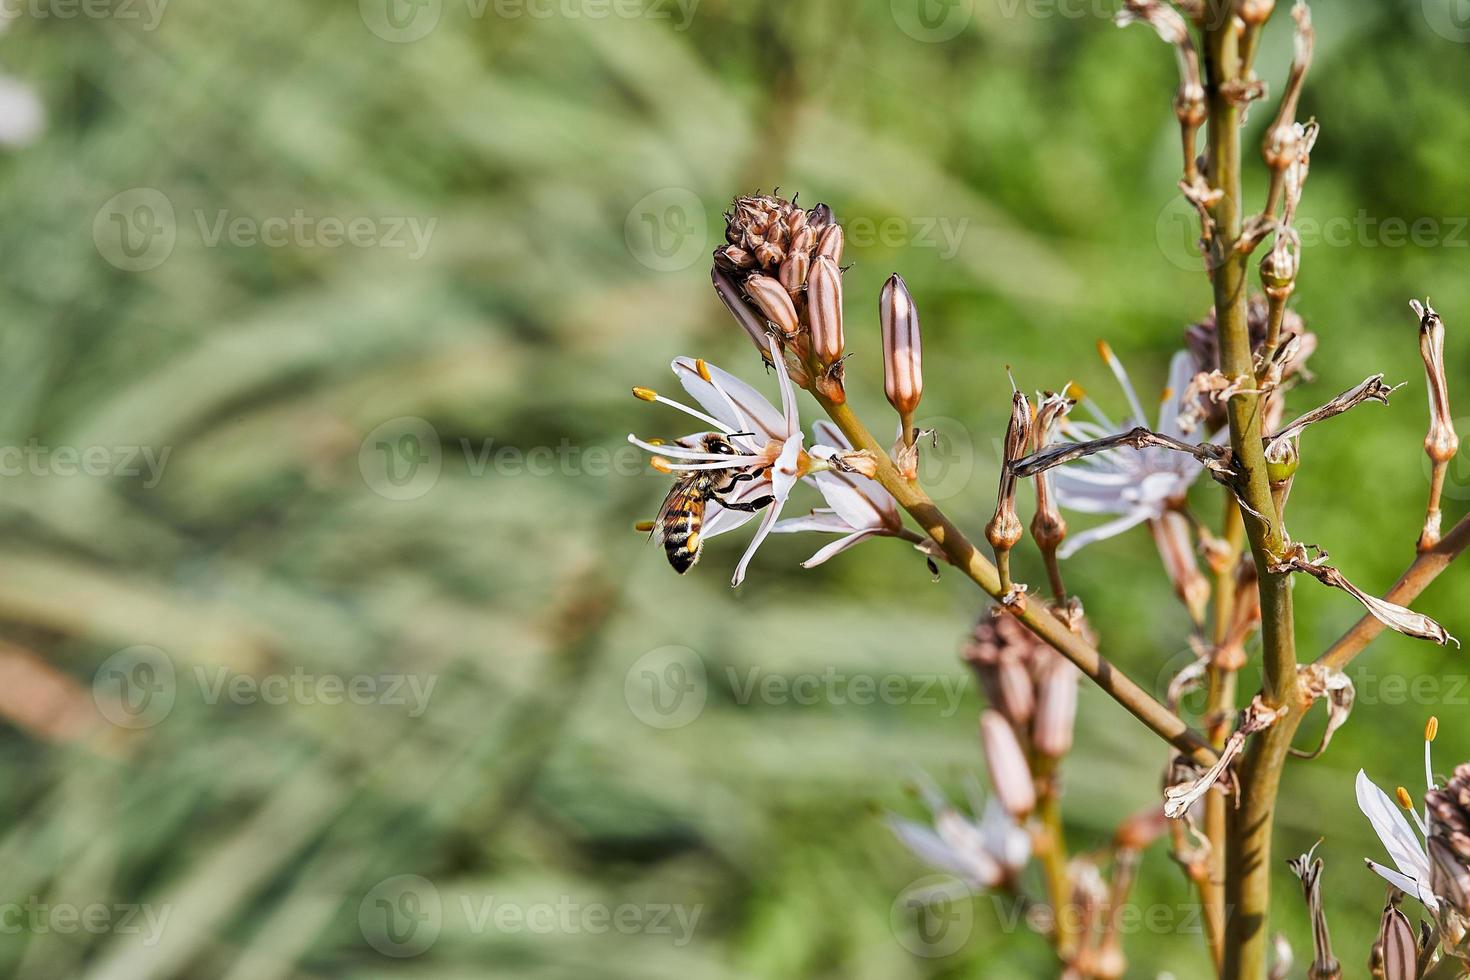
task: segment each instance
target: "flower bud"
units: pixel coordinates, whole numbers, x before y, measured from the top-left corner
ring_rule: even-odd
[[[807,280],[810,264],[810,254],[805,251],[792,251],[780,266],[779,273],[779,280],[793,300],[800,294]]]
[[[764,359],[769,360],[769,349],[767,345],[767,329],[765,320],[749,305],[728,275],[717,266],[711,270],[712,283],[719,298],[735,319],[747,333],[760,351]]]
[[[997,552],[1010,550],[1021,540],[1022,526],[1015,509],[1017,479],[1011,468],[1012,464],[1025,456],[1030,437],[1032,416],[1029,402],[1024,394],[1018,390],[1013,395],[1013,404],[1004,442],[1004,458],[1001,470],[996,511],[986,530],[987,540]]]
[[[1420,348],[1426,371],[1431,421],[1428,435],[1425,441],[1426,452],[1434,463],[1446,463],[1457,453],[1458,438],[1453,426],[1448,399],[1444,357],[1444,327],[1439,315],[1430,307],[1411,300],[1411,305],[1420,319]]]
[[[982,712],[980,719],[980,737],[993,788],[997,798],[1005,809],[1016,819],[1024,819],[1035,807],[1036,799],[1032,776],[1024,754],[1012,726],[998,711],[988,709]]]
[[[911,418],[922,397],[921,342],[919,318],[906,285],[900,276],[896,274],[889,278],[880,294],[880,320],[882,336],[885,393],[890,403],[906,422]]]
[[[1057,654],[1038,683],[1036,716],[1032,731],[1032,743],[1036,750],[1043,755],[1054,759],[1063,757],[1072,747],[1078,696],[1079,673],[1076,667]]]
[[[845,241],[845,233],[841,225],[832,224],[823,231],[817,241],[816,248],[817,254],[831,259],[835,262],[840,263],[842,258]]]
[[[789,338],[799,332],[800,326],[796,311],[790,296],[780,282],[768,276],[756,275],[748,279],[745,284],[746,293],[768,320],[775,324],[778,329]]]
[[[820,255],[813,264],[808,282],[807,299],[813,351],[822,364],[831,364],[841,358],[844,346],[842,315],[842,283],[840,270],[834,260]]]

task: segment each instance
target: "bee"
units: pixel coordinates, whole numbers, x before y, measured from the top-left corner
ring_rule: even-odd
[[[760,511],[773,502],[774,497],[767,495],[743,502],[730,501],[723,496],[734,491],[740,483],[755,479],[764,471],[764,467],[755,470],[733,473],[721,470],[693,470],[681,474],[665,499],[653,524],[650,536],[663,544],[670,565],[680,574],[686,573],[699,559],[703,546],[701,532],[708,503],[713,501],[728,509],[749,512]],[[705,452],[739,456],[740,452],[725,436],[711,433],[702,437],[699,448]]]

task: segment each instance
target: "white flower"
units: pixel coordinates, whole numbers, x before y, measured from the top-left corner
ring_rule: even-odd
[[[919,775],[918,786],[922,797],[932,816],[932,827],[891,815],[886,823],[903,844],[918,857],[933,866],[954,874],[976,888],[994,887],[1012,878],[1026,865],[1031,853],[1031,836],[992,798],[981,805],[977,785],[970,779],[966,785],[972,811],[984,811],[978,823],[960,812],[927,777]]]
[[[1390,869],[1371,860],[1365,860],[1369,867],[1404,893],[1417,897],[1432,912],[1439,912],[1439,901],[1431,890],[1432,871],[1426,843],[1429,833],[1426,818],[1409,808],[1419,832],[1417,836],[1403,815],[1403,809],[1366,776],[1361,768],[1356,779],[1356,793],[1358,805],[1373,827],[1398,870]],[[1433,776],[1430,745],[1437,723],[1432,721],[1425,742],[1424,760],[1427,789],[1437,788]]]
[[[802,564],[806,568],[812,568],[873,536],[903,536],[904,527],[896,500],[877,481],[853,472],[830,470],[816,473],[811,478],[829,506],[815,509],[807,516],[779,521],[773,528],[774,533],[790,533],[812,531],[843,534],[841,538],[823,547]],[[842,451],[851,451],[851,444],[836,426],[825,420],[813,424],[813,437],[823,448],[830,446]]]
[[[737,489],[722,496],[730,503],[745,503],[769,497],[771,501],[759,510],[763,518],[732,579],[732,586],[741,584],[755,552],[773,528],[797,480],[826,468],[836,449],[815,445],[810,453],[804,450],[795,390],[775,341],[770,339],[771,359],[777,373],[781,402],[779,411],[753,387],[713,365],[688,357],[676,357],[670,366],[685,389],[704,410],[700,411],[642,388],[636,391],[641,398],[670,405],[710,425],[725,436],[737,455],[714,453],[698,447],[703,433],[696,433],[669,444],[656,444],[628,435],[630,442],[669,461],[664,468],[674,472],[723,470],[742,477]],[[744,525],[756,512],[731,509],[717,499],[709,501],[699,536],[704,540]]]
[[[1181,500],[1204,467],[1200,461],[1185,453],[1153,447],[1143,449],[1121,448],[1091,456],[1052,471],[1057,502],[1064,508],[1084,513],[1121,515],[1116,519],[1067,538],[1058,551],[1058,557],[1067,558],[1089,543],[1112,537],[1146,521],[1161,519],[1171,501]],[[1113,422],[1088,397],[1082,401],[1094,422],[1065,420],[1061,428],[1075,441],[1086,441],[1148,425],[1142,405],[1121,363],[1106,344],[1099,344],[1100,351],[1122,387],[1132,412],[1120,425]],[[1168,383],[1154,432],[1189,442],[1199,442],[1180,429],[1181,404],[1196,369],[1190,353],[1180,350],[1171,361]]]

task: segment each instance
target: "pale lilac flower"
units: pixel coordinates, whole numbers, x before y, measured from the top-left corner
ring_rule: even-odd
[[[1085,513],[1119,515],[1116,519],[1067,538],[1058,551],[1058,557],[1066,558],[1092,542],[1112,537],[1142,523],[1162,518],[1171,503],[1181,500],[1204,468],[1199,460],[1185,453],[1153,447],[1144,449],[1120,448],[1088,457],[1052,472],[1057,502],[1064,508]],[[1087,441],[1148,425],[1144,409],[1121,363],[1106,344],[1099,344],[1100,351],[1119,382],[1128,401],[1131,414],[1116,424],[1088,397],[1082,403],[1094,421],[1065,420],[1060,428],[1074,441]],[[1196,370],[1193,356],[1183,351],[1176,353],[1170,363],[1169,382],[1154,431],[1190,443],[1201,441],[1184,432],[1179,422],[1186,390]]]
[[[737,452],[734,456],[697,449],[703,432],[686,436],[671,444],[650,443],[630,434],[627,440],[666,461],[661,467],[673,472],[720,470],[748,477],[726,498],[735,503],[770,497],[755,535],[736,568],[731,584],[739,586],[757,549],[772,530],[797,480],[826,468],[838,449],[815,445],[810,452],[804,450],[795,390],[774,339],[767,339],[778,380],[782,409],[778,410],[753,387],[717,367],[689,357],[676,357],[671,366],[683,387],[704,410],[692,408],[647,389],[634,389],[639,398],[668,405],[691,415],[724,435]],[[752,512],[735,510],[710,500],[700,534],[703,540],[739,527],[755,516]]]
[[[811,531],[842,534],[841,538],[823,547],[803,563],[803,567],[812,568],[865,540],[877,536],[902,536],[904,527],[896,499],[874,480],[854,472],[828,470],[813,474],[811,479],[829,506],[815,509],[807,516],[779,521],[772,529],[776,534]],[[841,451],[851,451],[851,444],[836,426],[825,420],[813,424],[813,437],[819,445],[834,447]]]
[[[984,813],[978,821],[961,813],[927,776],[918,777],[919,791],[931,815],[932,827],[892,815],[886,820],[890,829],[909,850],[926,863],[955,875],[975,889],[995,887],[1011,879],[1025,867],[1031,852],[1031,837],[993,798],[981,803],[978,785],[971,779],[965,784],[972,811]]]

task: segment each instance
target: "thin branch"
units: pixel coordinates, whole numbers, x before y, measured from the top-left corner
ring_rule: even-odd
[[[1103,452],[1120,448],[1142,449],[1152,447],[1163,448],[1188,454],[1214,472],[1228,476],[1235,475],[1228,463],[1230,452],[1224,447],[1209,443],[1192,444],[1139,426],[1127,431],[1084,442],[1064,443],[1041,450],[1015,462],[1011,467],[1013,475],[1020,478],[1028,478],[1060,465]]]
[[[1102,656],[1095,648],[1039,603],[1021,601],[1008,607],[1018,620],[1065,657],[1156,734],[1201,765],[1212,766],[1218,757],[1206,739]],[[916,482],[903,479],[879,444],[847,404],[836,404],[818,394],[818,401],[856,449],[865,449],[878,459],[875,478],[920,525],[944,553],[952,565],[964,573],[992,597],[1001,601],[1006,595],[997,570],[934,503]]]

